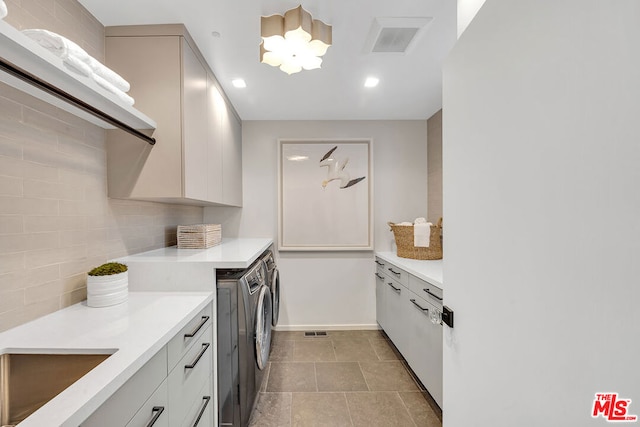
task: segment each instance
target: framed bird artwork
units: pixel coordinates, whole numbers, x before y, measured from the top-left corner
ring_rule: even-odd
[[[278,250],[304,251],[373,250],[373,219],[372,200],[373,190],[372,139],[279,139],[278,169],[279,173]]]

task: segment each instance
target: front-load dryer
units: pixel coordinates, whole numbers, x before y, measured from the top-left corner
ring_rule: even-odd
[[[246,270],[218,270],[216,275],[217,279],[217,290],[218,372],[219,426],[244,427],[248,425],[251,413],[265,374],[270,350],[272,315],[272,302],[269,288],[266,284],[267,271],[263,260],[259,259]]]

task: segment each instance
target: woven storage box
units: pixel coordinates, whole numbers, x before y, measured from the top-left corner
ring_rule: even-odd
[[[206,249],[212,247],[221,243],[221,224],[197,224],[195,225],[179,225],[177,231],[177,238],[178,248],[183,249]]]
[[[388,224],[393,232],[396,243],[398,257],[421,260],[433,260],[442,259],[443,255],[441,242],[442,218],[440,218],[437,224],[430,227],[430,238],[429,247],[418,247],[414,246],[414,225],[399,225],[389,222]]]

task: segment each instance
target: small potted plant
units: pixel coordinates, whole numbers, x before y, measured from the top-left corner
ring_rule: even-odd
[[[88,272],[87,283],[87,305],[90,307],[104,307],[119,304],[127,300],[128,294],[128,267],[123,264],[115,262],[110,262],[99,266]]]

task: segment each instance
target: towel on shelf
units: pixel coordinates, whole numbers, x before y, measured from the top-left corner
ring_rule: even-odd
[[[94,73],[102,78],[123,92],[128,92],[130,89],[130,85],[128,81],[127,81],[114,71],[103,64],[91,56],[89,56],[88,64]]]
[[[23,34],[35,41],[41,46],[63,60],[71,56],[72,56],[89,65],[89,59],[90,57],[86,51],[72,41],[56,33],[42,29],[27,29],[22,31]]]
[[[21,31],[26,35],[51,52],[85,75],[90,76],[93,72],[123,92],[128,92],[130,89],[130,84],[119,75],[88,54],[85,50],[72,41],[56,33],[47,30],[39,29],[30,29]],[[78,63],[83,62],[86,66]]]
[[[119,100],[126,104],[130,106],[134,105],[135,101],[132,97],[117,88],[112,84],[105,79],[98,75],[94,73],[91,76],[96,83],[109,92],[117,96]]]
[[[432,223],[427,222],[425,218],[417,218],[414,222],[414,247],[429,247],[430,243],[430,236]]]
[[[62,60],[64,64],[70,68],[74,71],[88,77],[92,75],[93,73],[92,69],[85,62],[74,56],[68,56]]]
[[[92,57],[74,42],[60,35],[50,31],[42,29],[28,29],[21,32],[36,42],[41,46],[63,60],[63,63],[79,73],[91,78],[100,86],[104,89],[113,94],[124,104],[131,106],[135,103],[134,98],[126,94],[121,88],[125,88],[129,89],[129,83],[116,73],[111,70]]]
[[[90,76],[93,72],[89,64],[89,60],[90,56],[79,46],[75,43],[60,35],[50,31],[42,29],[28,29],[21,32],[36,42],[42,47],[62,59],[63,63],[67,65],[77,72],[85,76]]]
[[[7,16],[8,12],[7,6],[3,0],[0,0],[0,19],[2,19]]]

